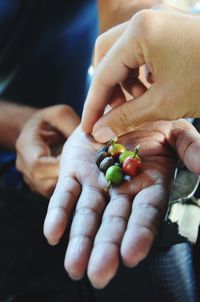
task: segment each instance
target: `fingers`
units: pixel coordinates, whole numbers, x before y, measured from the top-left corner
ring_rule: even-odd
[[[33,150],[31,150],[30,154],[25,153],[30,156],[25,157],[18,153],[16,161],[16,167],[23,175],[24,180],[34,192],[40,193],[42,195],[48,198],[52,195],[54,189],[58,178],[59,172],[59,168],[60,158],[58,157],[45,156],[40,158],[34,158],[38,154],[33,154],[33,158],[31,155]]]
[[[51,198],[46,216],[44,224],[44,234],[48,241],[52,245],[56,245],[60,240],[69,222],[72,213],[81,190],[79,183],[75,179],[68,176],[61,181],[61,177],[58,181],[58,183],[52,197]]]
[[[174,122],[171,131],[170,135],[171,139],[170,142],[174,148],[175,148],[181,159],[184,163],[186,167],[190,170],[195,173],[200,174],[200,163],[199,159],[200,149],[200,135],[196,129],[190,124],[183,120],[179,120],[179,121]]]
[[[58,177],[59,173],[59,169],[60,157],[55,157],[50,155],[50,151],[48,146],[42,142],[38,143],[38,139],[34,145],[33,141],[27,144],[27,142],[21,146],[21,141],[23,144],[23,140],[19,140],[17,146],[17,151],[16,167],[23,175],[24,180],[34,192],[40,193],[42,195],[48,198],[50,197],[55,187]]]
[[[58,155],[58,157],[48,156],[38,157],[37,154],[36,148],[33,147],[31,151],[27,156],[26,158],[24,154],[22,155],[18,153],[16,162],[16,166],[18,170],[28,177],[29,174],[29,178],[44,178],[48,177],[53,178],[57,178],[59,173],[59,165],[60,159]],[[35,149],[35,154],[34,152]]]
[[[58,155],[59,145],[63,137],[68,137],[78,125],[80,121],[77,115],[71,107],[64,105],[59,105],[46,108],[39,111],[34,115],[31,118],[24,126],[16,143],[17,157],[16,165],[18,170],[23,174],[25,180],[31,188],[45,196],[49,196],[52,192],[53,183],[52,179],[57,179],[59,172],[59,165],[60,159]]]
[[[123,23],[111,28],[111,29],[100,35],[97,39],[95,45],[95,58],[94,60],[95,68],[99,63],[104,57],[112,46],[119,38],[128,26],[128,22],[125,22]]]
[[[119,83],[125,81],[129,74],[129,71],[137,68],[144,64],[144,59],[141,52],[140,44],[138,40],[138,34],[136,30],[134,33],[133,27],[130,31],[128,26],[127,28],[116,42],[107,53],[107,55],[102,59],[101,63],[97,66],[92,83],[90,87],[88,95],[85,104],[83,112],[82,121],[82,128],[86,133],[90,133],[94,124],[103,113],[106,106],[108,104],[113,93],[114,87]]]
[[[186,102],[182,102],[185,98],[185,93],[181,93],[181,88],[177,89],[177,87],[181,87],[183,75],[188,73],[188,69],[179,68],[179,76],[173,77],[184,58],[187,56],[187,48],[181,47],[179,41],[183,41],[184,36],[179,27],[188,28],[187,23],[181,13],[169,7],[157,7],[152,10],[144,10],[138,13],[132,18],[128,24],[109,32],[100,38],[99,44],[105,45],[105,49],[97,55],[97,60],[98,64],[94,76],[85,104],[82,119],[82,129],[87,133],[91,133],[92,129],[96,139],[100,142],[104,142],[116,135],[120,135],[126,132],[127,128],[134,130],[137,126],[146,121],[152,121],[152,104],[156,99],[161,98],[160,94],[166,101],[171,103],[172,107],[167,110],[167,114],[163,115],[163,98],[154,108],[157,113],[157,118],[161,120],[163,116],[167,119],[171,112],[171,119],[186,116],[191,113]],[[99,122],[93,130],[93,128],[98,119],[103,115],[105,107],[109,103],[117,84],[121,84],[127,81],[131,72],[146,64],[149,71],[149,79],[153,84],[148,95],[145,88],[138,80],[132,83],[132,94],[138,96],[142,104],[133,102],[131,106],[126,104],[122,105],[113,112],[110,121],[110,126],[106,117],[111,117],[110,113]],[[170,19],[177,23],[177,29],[176,36],[171,35],[172,28],[170,24]],[[176,56],[174,50],[176,46],[182,49],[182,57]],[[100,124],[102,128],[101,135],[94,133],[100,130]],[[195,70],[193,67],[192,72],[193,78],[195,78]],[[157,87],[156,93],[152,93],[153,87]],[[185,106],[179,106],[175,106],[179,102]],[[191,76],[188,82],[191,88]],[[128,118],[126,123],[124,116]],[[107,41],[112,37],[110,43]],[[183,66],[191,67],[187,64]],[[166,35],[167,39],[162,38]],[[146,101],[142,98],[143,94]],[[155,10],[164,10],[159,12]],[[172,94],[171,91],[177,91]],[[114,115],[117,117],[116,122]],[[166,47],[170,44],[170,48]],[[196,98],[194,105],[196,104]]]
[[[121,36],[126,29],[127,29],[129,22],[125,22],[113,27],[102,34],[97,38],[95,45],[95,57],[94,61],[95,67],[98,65],[110,49],[116,42]],[[178,13],[183,13],[183,11],[181,11],[176,8],[169,5],[162,4],[158,4],[154,6],[150,5],[151,9],[156,10],[165,11],[175,13],[180,12]],[[140,3],[138,11],[144,9],[148,7],[149,5],[145,3]],[[154,4],[159,3],[156,0]]]
[[[150,169],[144,168],[146,172],[137,177],[129,185],[128,194],[124,194],[123,187],[120,194],[119,190],[111,192],[111,199],[106,208],[102,220],[101,225],[97,233],[88,265],[88,277],[95,288],[104,288],[116,274],[119,265],[120,253],[126,265],[133,266],[147,255],[150,249],[159,224],[165,212],[167,203],[169,181],[168,177],[162,178],[161,174],[156,171]],[[135,198],[132,206],[132,200],[136,194]]]
[[[130,267],[134,267],[142,260],[146,257],[151,247],[157,231],[158,226],[165,212],[167,199],[166,192],[161,184],[155,184],[151,186],[144,189],[136,195],[133,203],[131,215],[130,215],[127,228],[122,241],[121,250],[121,254],[124,264]]]
[[[134,100],[126,102],[118,107],[116,107],[103,116],[95,125],[93,129],[93,135],[96,140],[102,143],[107,142],[115,136],[119,136],[130,132],[134,130],[138,127],[143,123],[148,121],[152,121],[157,119],[156,104],[156,99],[157,97],[154,92],[154,87],[150,89],[140,97]],[[168,111],[159,112],[159,116],[167,115]],[[142,87],[137,87],[137,93],[140,94]]]
[[[66,138],[74,131],[79,124],[80,120],[78,116],[75,112],[70,106],[64,105],[55,105],[57,106],[52,106],[47,108],[40,111],[40,118],[42,119],[43,123],[44,121],[48,123],[53,126],[56,130],[60,131]]]
[[[130,199],[128,195],[122,194],[113,194],[110,201],[107,206],[102,219],[101,225],[96,236],[92,252],[90,258],[88,266],[88,276],[90,280],[94,287],[99,288],[104,288],[107,284],[115,275],[119,265],[119,254],[121,241],[126,228],[127,222],[131,207]]]
[[[78,202],[76,210],[71,227],[69,244],[68,245],[65,260],[65,267],[70,276],[74,279],[78,279],[82,278],[87,268],[89,258],[93,244],[93,241],[101,220],[101,216],[104,209],[106,205],[106,198],[104,192],[99,189],[92,186],[88,186],[84,186]]]
[[[50,198],[56,186],[57,180],[57,178],[37,179],[39,180],[37,181],[30,181],[30,179],[25,176],[23,176],[24,181],[29,185],[30,189],[34,192],[36,192],[47,198]]]

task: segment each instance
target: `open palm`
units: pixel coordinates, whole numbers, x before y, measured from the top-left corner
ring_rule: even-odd
[[[106,180],[104,174],[99,171],[95,163],[96,150],[100,147],[90,136],[83,133],[79,126],[65,144],[62,155],[60,176],[54,193],[50,201],[44,227],[44,233],[50,243],[54,244],[58,243],[67,227],[73,212],[74,212],[65,259],[65,267],[70,276],[74,279],[80,279],[87,270],[90,281],[96,287],[101,288],[105,286],[116,273],[121,255],[123,262],[128,266],[135,266],[148,254],[161,221],[166,211],[169,191],[177,161],[177,157],[171,147],[174,143],[175,137],[170,134],[172,129],[189,127],[189,131],[191,126],[182,121],[175,127],[175,122],[158,122],[146,124],[136,131],[124,136],[119,140],[130,150],[139,143],[141,147],[142,165],[138,176],[115,187],[111,187],[109,193],[105,193]]]

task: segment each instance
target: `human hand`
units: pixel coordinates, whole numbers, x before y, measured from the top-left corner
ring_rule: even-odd
[[[23,175],[25,181],[33,191],[37,192],[47,197],[49,197],[54,190],[58,176],[59,171],[60,153],[62,151],[56,150],[60,144],[63,144],[66,139],[74,130],[78,125],[80,121],[79,118],[71,107],[64,105],[56,105],[58,106],[53,106],[37,111],[25,124],[17,140],[16,145],[17,154],[16,167]]]
[[[89,133],[93,130],[93,134],[95,139],[100,142],[106,142],[112,137],[116,135],[118,136],[131,131],[138,127],[143,123],[148,121],[163,120],[172,120],[183,117],[200,117],[200,105],[199,101],[200,95],[199,77],[200,63],[200,43],[198,38],[200,30],[200,21],[199,16],[184,13],[175,10],[169,7],[162,9],[156,9],[144,10],[135,15],[131,21],[120,25],[112,29],[103,35],[97,40],[95,61],[97,66],[91,86],[86,101],[82,121],[82,127],[85,132]],[[147,78],[152,85],[148,90],[139,78],[139,67],[145,64],[147,71]],[[126,102],[123,92],[120,85],[134,97],[134,100]],[[105,107],[108,103],[115,108],[100,118],[103,114]]]
[[[100,32],[104,32],[110,28],[128,20],[136,13],[141,10],[144,9],[150,8],[160,3],[162,1],[158,0],[110,0],[106,1],[102,0],[98,0],[99,16],[99,22]]]
[[[177,152],[187,167],[195,172],[200,172],[199,152],[200,148],[200,136],[191,124],[183,121],[163,122],[147,123],[137,130],[121,138],[120,141],[130,149],[137,144],[141,145],[142,166],[138,176],[116,187],[111,187],[109,194],[105,193],[106,181],[104,175],[100,173],[95,163],[95,155],[99,145],[91,137],[84,134],[79,127],[66,142],[62,153],[59,179],[50,201],[44,225],[44,233],[50,244],[54,245],[58,243],[63,235],[71,219],[72,213],[75,209],[70,232],[70,237],[65,258],[65,268],[73,279],[80,279],[87,270],[90,281],[96,288],[102,288],[115,276],[119,264],[120,254],[124,263],[128,266],[132,267],[138,264],[148,254],[166,209],[170,187],[177,161],[177,158],[171,147],[175,147]]]

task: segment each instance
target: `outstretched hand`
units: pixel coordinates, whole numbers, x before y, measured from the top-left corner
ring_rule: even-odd
[[[83,133],[79,126],[65,144],[62,155],[60,176],[54,193],[50,201],[44,227],[44,233],[49,242],[53,245],[57,244],[64,233],[71,219],[73,211],[75,210],[70,231],[70,237],[65,258],[65,268],[73,279],[80,279],[87,272],[91,283],[98,288],[104,287],[115,275],[119,264],[120,254],[125,265],[132,267],[138,264],[148,254],[166,209],[170,187],[177,162],[177,157],[171,146],[175,147],[181,158],[189,168],[196,171],[200,170],[199,159],[189,155],[200,148],[199,135],[193,127],[187,122],[181,120],[176,122],[158,122],[146,124],[134,132],[124,136],[120,140],[129,150],[137,144],[141,145],[142,166],[138,176],[116,187],[112,186],[108,194],[105,190],[106,182],[104,174],[100,173],[95,163],[95,154],[100,145],[95,142],[91,137]]]

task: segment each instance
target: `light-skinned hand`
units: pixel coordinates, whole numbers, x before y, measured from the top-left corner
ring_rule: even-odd
[[[87,133],[93,133],[95,139],[100,142],[106,142],[114,136],[118,136],[131,131],[135,129],[145,122],[149,121],[164,120],[173,120],[178,118],[193,117],[200,117],[200,55],[200,41],[199,37],[200,27],[200,20],[199,16],[181,12],[169,7],[164,6],[142,11],[136,14],[130,21],[115,27],[104,34],[97,40],[95,60],[97,66],[95,72],[85,105],[82,120],[82,129]],[[152,84],[148,89],[140,79],[139,74],[139,68],[145,64],[147,72],[147,80]],[[134,99],[127,102],[121,87],[129,92]],[[111,105],[114,108],[102,117],[107,104]]]

